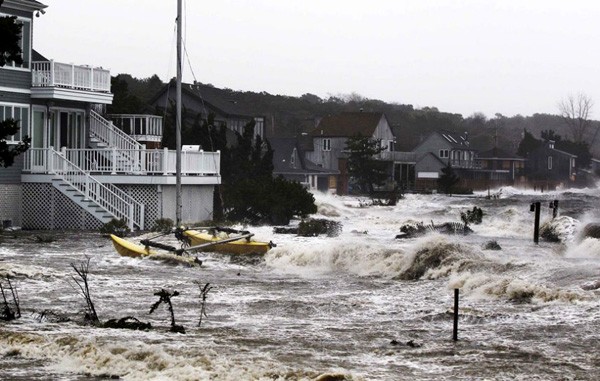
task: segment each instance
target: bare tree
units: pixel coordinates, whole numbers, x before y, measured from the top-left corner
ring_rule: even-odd
[[[586,138],[586,133],[591,124],[590,118],[593,106],[593,100],[585,94],[580,93],[576,96],[570,95],[559,103],[558,107],[562,117],[571,130],[574,142],[579,143],[584,142]]]

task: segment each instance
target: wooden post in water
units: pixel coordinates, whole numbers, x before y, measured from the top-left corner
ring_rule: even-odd
[[[453,335],[453,341],[457,341],[458,339],[458,327],[459,295],[459,289],[455,287],[454,292],[454,314]]]
[[[534,202],[536,203],[532,203],[530,207],[530,211],[535,212],[534,231],[534,243],[537,244],[539,243],[539,231],[540,215],[541,203],[539,202]]]

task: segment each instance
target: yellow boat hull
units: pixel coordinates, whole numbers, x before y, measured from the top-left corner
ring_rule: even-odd
[[[245,238],[239,240],[225,243],[217,244],[204,248],[199,249],[202,251],[209,252],[218,252],[228,254],[265,254],[271,247],[270,243],[254,241],[249,241]],[[222,238],[216,237],[212,234],[195,230],[187,230],[183,233],[191,239],[191,246],[194,246],[209,243],[213,243],[222,240]]]
[[[143,257],[157,253],[144,246],[136,244],[121,238],[115,235],[111,234],[110,237],[112,241],[116,251],[122,256],[135,257]]]
[[[200,266],[203,262],[194,257],[172,254],[174,253],[158,252],[151,250],[145,246],[136,244],[111,234],[111,239],[117,253],[123,256],[141,258],[146,258],[176,264],[181,264],[189,266]]]

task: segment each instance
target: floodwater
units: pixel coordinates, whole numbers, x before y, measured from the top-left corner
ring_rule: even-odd
[[[508,188],[492,191],[493,198],[432,195],[408,195],[395,206],[374,206],[356,198],[315,194],[320,216],[342,222],[343,228],[340,237],[300,237],[273,233],[270,227],[252,228],[258,239],[272,240],[279,245],[263,257],[240,258],[212,253],[199,254],[205,265],[197,268],[118,256],[109,241],[95,233],[59,233],[53,243],[39,243],[32,239],[4,237],[0,250],[0,275],[10,274],[18,287],[23,317],[13,322],[0,322],[0,379],[5,380],[415,380],[596,380],[600,369],[600,240],[578,236],[581,229],[587,222],[600,221],[600,193],[598,189],[570,190],[543,193]],[[75,288],[71,264],[90,258],[90,291],[101,321],[131,315],[154,326],[150,332],[96,328],[80,324],[85,303]],[[483,223],[471,226],[475,233],[468,236],[431,233],[417,239],[394,239],[402,225],[409,222],[440,223],[460,220],[459,215],[475,206],[484,209]],[[533,242],[534,213],[529,210],[531,202],[542,201],[541,223],[551,220],[550,200],[559,200],[559,215],[553,223],[564,243]],[[170,316],[163,304],[151,315],[148,310],[159,298],[153,294],[163,288],[181,293],[172,299],[176,322],[184,326],[187,334],[169,333]],[[458,341],[452,341],[454,288],[461,289]],[[206,299],[206,314],[200,327],[200,283],[213,286]],[[50,313],[40,320],[42,310],[72,318],[69,322],[57,322]],[[485,243],[496,240],[502,250],[484,250]]]

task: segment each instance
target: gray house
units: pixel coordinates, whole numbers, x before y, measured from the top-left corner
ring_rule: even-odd
[[[329,191],[329,177],[339,175],[339,171],[326,169],[319,166],[306,159],[299,141],[295,138],[271,138],[269,141],[274,152],[273,154],[274,176],[281,176],[290,181],[296,181],[304,185],[307,189],[325,192]]]
[[[318,124],[308,135],[312,140],[312,145],[308,147],[305,154],[306,158],[320,167],[333,171],[339,171],[339,175],[330,175],[329,182],[329,189],[335,189],[338,194],[346,194],[349,189],[349,177],[347,169],[347,160],[346,143],[349,137],[361,136],[379,140],[383,151],[378,155],[377,159],[388,163],[389,175],[389,185],[393,187],[395,179],[400,179],[404,177],[396,172],[404,166],[415,166],[415,156],[410,153],[397,152],[394,147],[396,138],[391,129],[386,116],[380,112],[347,112],[323,117]]]
[[[477,151],[470,146],[467,134],[460,135],[447,131],[443,130],[432,133],[412,151],[417,155],[416,172],[416,178],[417,188],[437,189],[437,180],[441,174],[441,169],[445,167],[449,164],[460,177],[464,179],[471,177],[474,169],[480,168],[476,157]]]
[[[34,0],[5,0],[0,8],[0,15],[14,15],[23,23],[22,44],[24,63],[20,65],[10,64],[0,68],[0,120],[11,118],[19,121],[22,130],[7,139],[7,144],[17,144],[25,136],[31,137],[31,146],[10,168],[0,168],[0,220],[28,229],[95,229],[114,218],[125,220],[130,227],[142,229],[152,226],[157,218],[175,218],[175,152],[162,149],[149,149],[119,129],[102,114],[103,107],[112,102],[110,71],[97,66],[65,63],[46,58],[32,50],[34,14],[47,7]],[[189,152],[182,159],[182,187],[183,217],[186,222],[211,219],[214,186],[220,183],[219,165],[220,161],[219,153]]]

